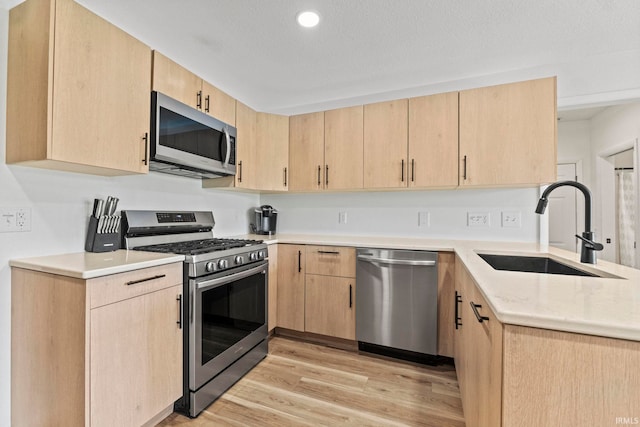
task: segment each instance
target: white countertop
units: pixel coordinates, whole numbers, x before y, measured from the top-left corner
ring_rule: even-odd
[[[138,269],[185,261],[183,255],[166,254],[138,251],[117,250],[112,252],[96,253],[85,252],[38,257],[10,260],[9,266],[77,278],[87,279],[130,271]]]
[[[472,241],[361,236],[330,236],[306,234],[278,234],[273,236],[248,235],[244,237],[264,240],[267,244],[280,243],[326,245],[443,251],[454,251],[475,280],[480,290],[498,319],[503,323],[640,341],[640,270],[635,269],[599,260],[595,266],[579,263],[579,254],[533,243]],[[478,256],[477,252],[536,256],[547,255],[583,270],[613,275],[621,278],[600,278],[503,271],[495,270]]]

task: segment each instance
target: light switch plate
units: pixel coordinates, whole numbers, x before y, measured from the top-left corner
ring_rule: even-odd
[[[426,228],[430,227],[430,213],[427,211],[422,211],[418,212],[418,227],[422,228]]]
[[[338,217],[338,223],[341,224],[346,224],[347,222],[347,212],[345,211],[340,211]]]

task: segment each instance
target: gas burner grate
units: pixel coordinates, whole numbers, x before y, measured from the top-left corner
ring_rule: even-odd
[[[155,252],[166,253],[173,253],[183,255],[195,255],[225,250],[229,249],[256,245],[263,242],[258,240],[234,239],[225,239],[216,238],[212,239],[197,240],[141,246],[134,248],[135,250]]]

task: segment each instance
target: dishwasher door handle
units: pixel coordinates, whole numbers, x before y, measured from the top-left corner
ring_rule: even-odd
[[[381,263],[395,265],[421,266],[435,266],[437,261],[431,260],[418,260],[396,259],[382,258],[378,257],[358,255],[357,258],[359,260],[372,263]]]

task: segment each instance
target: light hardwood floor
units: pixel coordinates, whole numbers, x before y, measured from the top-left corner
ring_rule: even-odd
[[[465,427],[455,369],[450,365],[427,367],[345,351],[279,337],[271,338],[269,356],[194,420],[174,413],[159,425],[164,427],[183,426],[315,426],[319,425],[388,426],[446,426]]]

